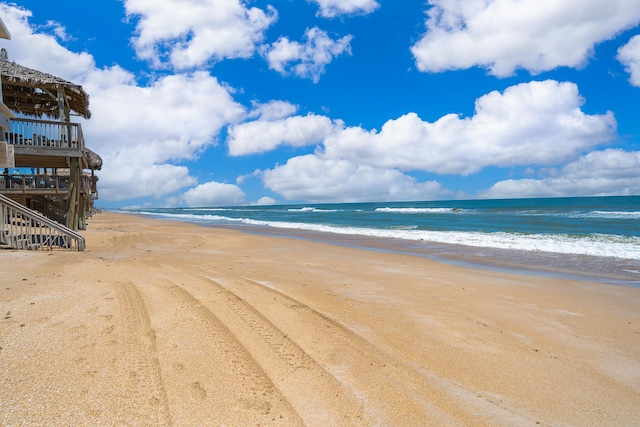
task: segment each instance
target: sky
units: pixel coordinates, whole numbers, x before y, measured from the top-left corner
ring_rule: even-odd
[[[622,195],[640,195],[640,1],[634,0],[142,0],[58,1],[26,0],[0,3],[0,15],[13,38],[0,41],[11,61],[81,84],[90,97],[91,119],[72,118],[81,123],[87,147],[101,155],[105,165],[98,174],[99,208],[259,205],[273,204]]]

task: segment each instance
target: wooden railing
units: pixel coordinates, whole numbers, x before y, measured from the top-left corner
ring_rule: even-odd
[[[44,194],[54,194],[67,193],[69,186],[69,175],[45,174],[3,174],[0,171],[0,192],[15,194],[17,193],[26,194]],[[87,174],[81,174],[80,187],[81,192],[89,194],[98,193],[95,188],[95,183],[91,176]]]
[[[16,249],[25,249],[36,250],[41,248],[50,250],[54,248],[76,249],[81,251],[85,249],[85,239],[80,234],[38,213],[27,208],[0,194],[0,243],[11,246]]]
[[[10,120],[10,125],[9,130],[4,132],[5,139],[8,143],[16,146],[41,147],[68,149],[81,151],[84,150],[84,139],[82,133],[81,125],[77,123],[71,123],[56,121],[28,119],[26,118],[16,118]]]
[[[29,208],[36,211],[53,220],[63,225],[66,225],[68,213],[68,208],[64,204],[57,200],[53,200],[45,197],[35,197],[30,200]]]

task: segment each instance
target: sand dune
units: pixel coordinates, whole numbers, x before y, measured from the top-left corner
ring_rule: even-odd
[[[0,251],[0,426],[35,425],[272,426],[565,425],[637,425],[640,418],[640,289],[467,269],[433,262],[423,258],[346,248],[292,239],[268,237],[105,212],[90,220],[85,253]]]

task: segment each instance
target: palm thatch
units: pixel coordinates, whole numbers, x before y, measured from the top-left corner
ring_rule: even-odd
[[[81,86],[49,74],[28,68],[7,60],[6,52],[3,48],[0,57],[0,70],[2,86],[3,101],[10,109],[19,113],[40,118],[44,116],[57,120],[60,116],[59,105],[57,97],[58,92],[62,93],[67,108],[82,117],[89,119],[91,115],[89,108],[89,96]]]
[[[87,165],[89,169],[94,170],[101,170],[103,164],[103,160],[98,154],[91,150],[86,147],[83,153],[83,156]]]

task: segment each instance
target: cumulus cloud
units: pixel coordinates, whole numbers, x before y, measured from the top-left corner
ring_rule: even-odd
[[[64,40],[66,32],[60,25],[51,23],[37,33],[29,23],[32,13],[18,6],[0,3],[0,11],[3,21],[13,37],[10,41],[2,40],[2,46],[6,47],[10,61],[16,62],[24,66],[41,70],[45,70],[49,73],[74,82],[83,81],[89,72],[95,69],[95,60],[89,53],[73,53],[60,45],[60,41]]]
[[[217,61],[227,58],[246,58],[252,56],[257,47],[264,39],[264,32],[277,18],[277,14],[271,6],[265,11],[255,7],[247,8],[241,0],[125,0],[124,4],[128,16],[137,18],[137,35],[132,39],[133,45],[139,57],[150,61],[157,66],[169,61],[172,66],[178,69],[196,67],[211,61]]]
[[[77,54],[69,51],[57,42],[55,34],[35,33],[28,21],[31,13],[17,7],[2,5],[3,20],[11,29],[13,40],[0,42],[1,46],[6,46],[15,61],[31,68],[43,70],[82,85],[90,93],[92,120],[81,120],[86,145],[103,157],[104,165],[99,174],[101,199],[114,201],[146,197],[161,197],[197,183],[186,168],[177,163],[192,159],[208,146],[214,144],[221,128],[245,115],[244,108],[234,101],[228,89],[207,73],[201,72],[160,77],[145,86],[139,86],[131,73],[117,66],[97,70],[93,58],[85,53]]]
[[[96,70],[86,79],[85,87],[92,95],[91,101],[92,119],[83,124],[84,134],[88,144],[104,158],[105,164],[100,175],[101,196],[105,199],[131,198],[133,194],[125,188],[139,185],[135,179],[136,171],[145,170],[149,177],[149,183],[136,189],[136,197],[151,195],[158,197],[179,189],[178,184],[182,181],[183,187],[195,184],[194,179],[184,179],[187,168],[180,169],[181,180],[169,187],[166,182],[174,178],[165,172],[173,169],[174,163],[195,158],[202,150],[216,142],[216,136],[222,127],[242,116],[244,109],[234,101],[228,91],[215,78],[204,72],[198,72],[186,75],[174,75],[161,78],[144,87],[137,86],[132,76],[120,69]],[[129,176],[133,179],[127,183],[121,179],[123,175]],[[157,189],[150,188],[155,184]]]
[[[617,59],[624,65],[626,70],[630,75],[630,82],[633,86],[640,87],[640,35],[636,35],[627,44],[621,47],[618,51]]]
[[[353,126],[331,135],[324,141],[324,152],[319,154],[326,158],[352,160],[378,168],[397,168],[401,170],[418,170],[443,174],[469,175],[489,166],[506,167],[516,165],[556,165],[576,159],[586,150],[608,142],[615,136],[616,122],[611,112],[601,115],[587,115],[580,108],[584,102],[575,84],[547,81],[518,84],[507,89],[502,93],[495,91],[483,96],[476,101],[474,116],[465,119],[451,113],[432,123],[423,121],[414,113],[409,113],[397,119],[386,122],[380,132]]]
[[[114,159],[110,156],[105,156],[105,165],[102,171],[98,173],[100,181],[98,186],[101,199],[112,201],[120,201],[152,197],[159,198],[196,184],[196,179],[190,175],[187,167],[168,164],[142,164],[136,161],[135,157],[128,160]]]
[[[299,107],[286,101],[277,100],[273,100],[263,104],[255,102],[252,105],[252,110],[248,113],[248,118],[259,118],[265,120],[277,120],[295,114],[298,110]]]
[[[94,84],[94,77],[87,79],[86,87],[92,95],[91,107],[94,119],[84,125],[101,139],[109,140],[107,149],[137,146],[146,148],[146,158],[150,161],[165,161],[169,159],[189,159],[204,146],[213,142],[212,135],[216,135],[224,124],[239,118],[245,110],[233,100],[227,89],[206,72],[197,72],[192,74],[180,74],[167,76],[157,79],[147,86],[138,86],[133,81],[125,82],[109,81],[105,87]],[[103,74],[96,70],[94,74]]]
[[[419,69],[426,72],[440,72],[448,70],[465,69],[477,66],[487,68],[491,74],[501,77],[512,75],[519,67],[538,74],[561,66],[580,67],[588,61],[596,44],[614,37],[622,31],[636,26],[640,20],[640,3],[636,0],[592,0],[588,2],[581,0],[430,0],[427,12],[426,33],[411,49]]]
[[[488,189],[480,193],[481,197],[496,198],[551,197],[574,196],[594,196],[635,195],[640,193],[640,181],[637,176],[640,169],[640,151],[628,152],[621,149],[608,149],[601,151],[594,151],[557,170],[546,171],[550,176],[540,179],[523,179],[517,180],[511,179],[498,182]]]
[[[319,5],[320,7],[319,15],[328,18],[332,18],[337,16],[347,14],[347,15],[358,14],[356,15],[373,13],[380,5],[374,0],[311,0]]]
[[[453,114],[447,115],[433,123],[423,121],[413,112],[394,120],[387,121],[379,132],[358,127],[334,127],[314,153],[289,159],[285,164],[263,172],[262,176],[265,186],[289,200],[310,200],[318,202],[339,201],[433,199],[452,194],[436,182],[419,183],[405,172],[420,171],[442,174],[470,175],[488,166],[509,167],[516,165],[539,167],[553,167],[579,158],[588,150],[611,141],[615,135],[616,122],[611,112],[600,115],[587,115],[580,109],[584,102],[575,84],[550,81],[523,83],[501,92],[494,91],[477,99],[473,117],[463,118]],[[268,134],[266,130],[255,135]],[[281,135],[273,141],[282,140]]]
[[[263,172],[263,179],[266,187],[280,194],[288,200],[304,200],[317,203],[341,202],[388,201],[413,200],[424,200],[437,198],[444,190],[439,183],[431,181],[422,183],[394,169],[379,169],[345,160],[333,159],[324,159],[314,155],[306,155],[289,159],[286,164]]]
[[[256,202],[256,205],[261,206],[267,206],[276,204],[277,201],[274,199],[270,197],[266,196],[262,197]]]
[[[269,120],[261,119],[232,126],[229,128],[227,142],[230,155],[235,156],[262,153],[273,150],[280,146],[302,147],[321,143],[330,134],[342,124],[335,124],[328,117],[312,114],[304,116],[294,116]]]
[[[315,153],[289,159],[286,163],[252,175],[261,177],[266,187],[288,200],[309,200],[314,202],[431,199],[452,195],[436,181],[420,182],[408,174],[413,171],[443,174],[471,175],[489,166],[508,167],[519,165],[547,171],[541,179],[502,181],[483,193],[486,197],[503,197],[512,194],[544,195],[575,194],[578,181],[588,194],[639,193],[633,171],[638,171],[638,154],[613,149],[583,154],[614,139],[617,123],[612,113],[587,114],[581,110],[584,102],[575,84],[552,81],[523,83],[500,92],[495,91],[476,99],[474,115],[466,118],[452,113],[430,123],[411,113],[385,123],[379,131],[357,127],[346,127],[341,121],[315,114],[297,115],[299,107],[283,100],[257,104],[248,112],[234,100],[232,90],[204,71],[155,77],[142,87],[134,75],[118,66],[98,70],[91,54],[71,52],[60,45],[66,35],[65,28],[54,23],[37,30],[29,24],[30,11],[0,3],[0,13],[14,36],[12,41],[0,41],[9,51],[10,59],[30,67],[43,70],[83,85],[91,95],[92,120],[82,122],[87,146],[100,154],[105,160],[99,183],[101,199],[111,201],[151,197],[178,200],[191,206],[246,204],[240,176],[236,185],[212,182],[199,185],[183,162],[197,158],[208,147],[216,144],[221,130],[229,125],[227,141],[231,156],[262,153],[282,147],[316,147]],[[231,20],[246,30],[244,39],[229,29],[229,51],[202,46],[194,41],[204,30],[216,18],[203,17],[186,30],[179,24],[196,17],[169,1],[149,2],[126,0],[128,14],[140,17],[136,42],[141,56],[158,62],[172,60],[175,67],[189,67],[220,58],[250,56],[276,13],[246,8],[236,1],[210,1],[197,7],[219,4],[224,11],[243,10]],[[326,33],[316,28],[308,30],[305,45],[282,38],[263,52],[275,70],[317,80],[328,63],[341,53],[349,53],[351,36],[332,41]],[[619,52],[619,57],[634,79],[635,38]],[[176,23],[167,23],[159,5],[171,6],[177,11]],[[494,60],[481,63],[498,71],[499,53]],[[267,20],[249,20],[250,10]],[[581,13],[590,17],[596,2]],[[258,203],[276,203],[272,197],[264,197]],[[449,0],[433,1],[443,9]],[[610,9],[618,10],[628,4],[623,1]],[[191,187],[182,197],[174,193]],[[477,9],[478,15],[485,9],[484,2]],[[471,55],[481,48],[473,45]],[[515,60],[514,68],[525,65]],[[465,20],[463,32],[470,30]],[[446,24],[455,30],[457,23]],[[457,0],[461,5],[471,0]]]
[[[241,205],[245,203],[245,194],[237,185],[227,184],[213,181],[201,184],[185,192],[182,197],[188,206],[193,207],[232,206]]]
[[[298,77],[305,78],[318,82],[326,67],[334,58],[342,54],[351,54],[350,44],[352,36],[348,35],[336,40],[331,39],[326,32],[316,27],[305,30],[305,44],[290,40],[286,37],[281,37],[269,47],[265,49],[264,54],[270,68],[282,74],[292,73]]]

